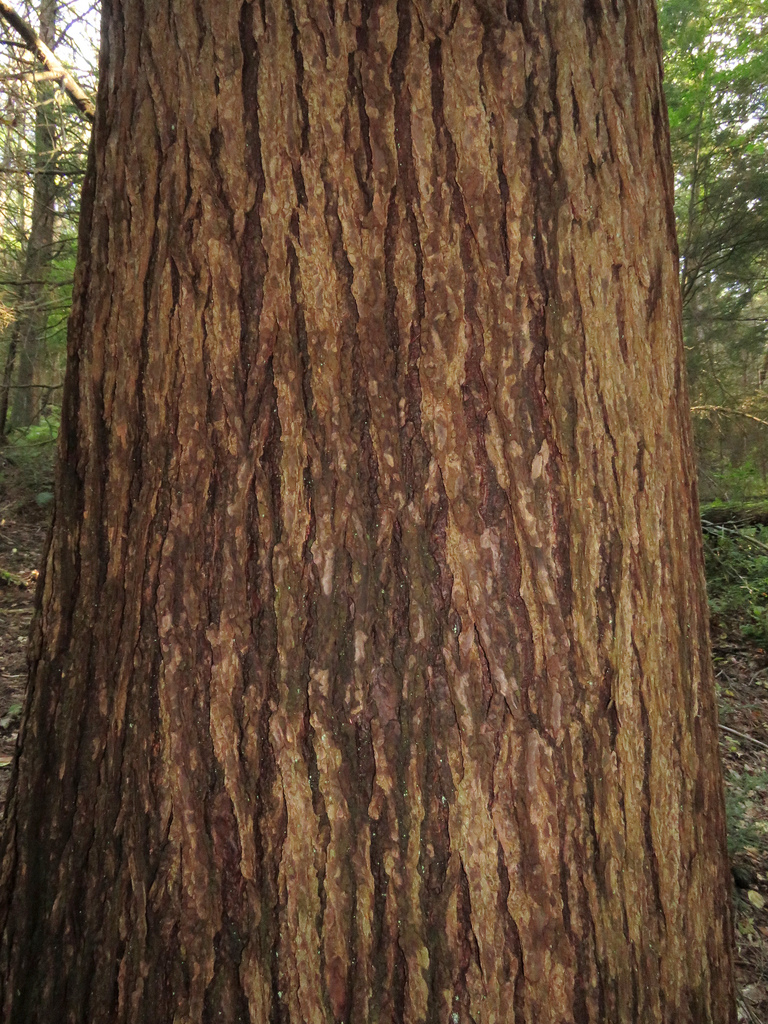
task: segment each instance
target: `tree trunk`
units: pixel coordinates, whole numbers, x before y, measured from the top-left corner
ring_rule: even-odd
[[[47,279],[51,264],[54,235],[56,179],[51,170],[56,158],[56,127],[54,117],[54,82],[44,78],[36,86],[37,100],[35,138],[33,202],[30,230],[25,257],[19,310],[9,345],[7,361],[12,372],[14,360],[18,360],[17,384],[11,408],[11,426],[25,427],[35,422],[40,408],[39,391],[36,387],[36,373],[44,347],[48,310],[46,302],[48,296]],[[40,38],[51,48],[55,42],[55,29],[58,0],[40,0]],[[9,373],[7,365],[0,397],[0,437],[4,433],[7,413]]]
[[[3,366],[2,378],[0,382],[0,445],[6,441],[5,432],[7,419],[10,389],[14,371],[18,344],[17,330],[14,323],[10,329],[7,349]]]
[[[655,13],[650,0],[494,4],[479,0],[192,2],[108,0],[93,157],[85,189],[54,516],[31,644],[30,685],[2,845],[0,973],[3,1019],[13,1024],[223,1022],[287,1024],[734,1022],[729,885],[698,510],[685,385],[670,162]]]

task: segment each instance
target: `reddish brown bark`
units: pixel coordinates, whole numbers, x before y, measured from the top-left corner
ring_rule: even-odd
[[[669,154],[654,9],[649,0],[532,3],[270,0],[261,4],[107,0],[94,158],[86,190],[53,527],[33,639],[29,697],[2,845],[0,978],[4,1020],[31,1022],[444,1022],[725,1024],[734,1020],[723,805],[681,335]]]

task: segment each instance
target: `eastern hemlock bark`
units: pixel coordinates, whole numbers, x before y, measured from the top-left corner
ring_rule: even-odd
[[[31,646],[31,680],[2,843],[0,979],[4,1020],[11,1022],[337,1022],[732,1023],[729,885],[696,490],[685,388],[669,151],[654,6],[647,0],[616,5],[461,1],[198,3],[107,0],[94,155],[85,190],[54,515]]]

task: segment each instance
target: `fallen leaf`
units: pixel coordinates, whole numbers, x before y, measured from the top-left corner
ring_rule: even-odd
[[[762,1002],[768,994],[764,986],[757,983],[745,985],[741,992],[743,998],[749,1002],[756,1004]]]
[[[766,902],[764,897],[757,890],[748,890],[747,896],[751,904],[761,911],[764,907]]]

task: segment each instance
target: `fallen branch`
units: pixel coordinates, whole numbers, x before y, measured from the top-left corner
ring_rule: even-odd
[[[768,427],[768,421],[748,413],[738,410],[730,409],[726,407],[710,405],[703,405],[701,406],[695,406],[691,407],[691,413],[701,413],[716,412],[725,415],[737,416],[748,419],[764,426]]]
[[[95,107],[93,102],[33,28],[4,0],[0,0],[0,15],[22,38],[27,48],[34,52],[59,81],[77,108],[89,122],[93,123],[95,115]]]
[[[754,546],[768,553],[768,545],[746,534],[738,526],[734,527],[730,527],[725,525],[713,525],[702,518],[702,527],[705,532],[709,530],[719,536],[721,536],[726,533],[739,538],[742,543]]]
[[[739,737],[763,748],[768,750],[768,744],[751,736],[750,735],[725,726],[721,724],[720,729],[725,732]]]
[[[746,502],[713,503],[702,506],[701,511],[702,525],[707,526],[721,526],[725,525],[739,527],[768,524],[768,500],[760,499],[756,501]],[[743,538],[751,541],[755,538]]]

